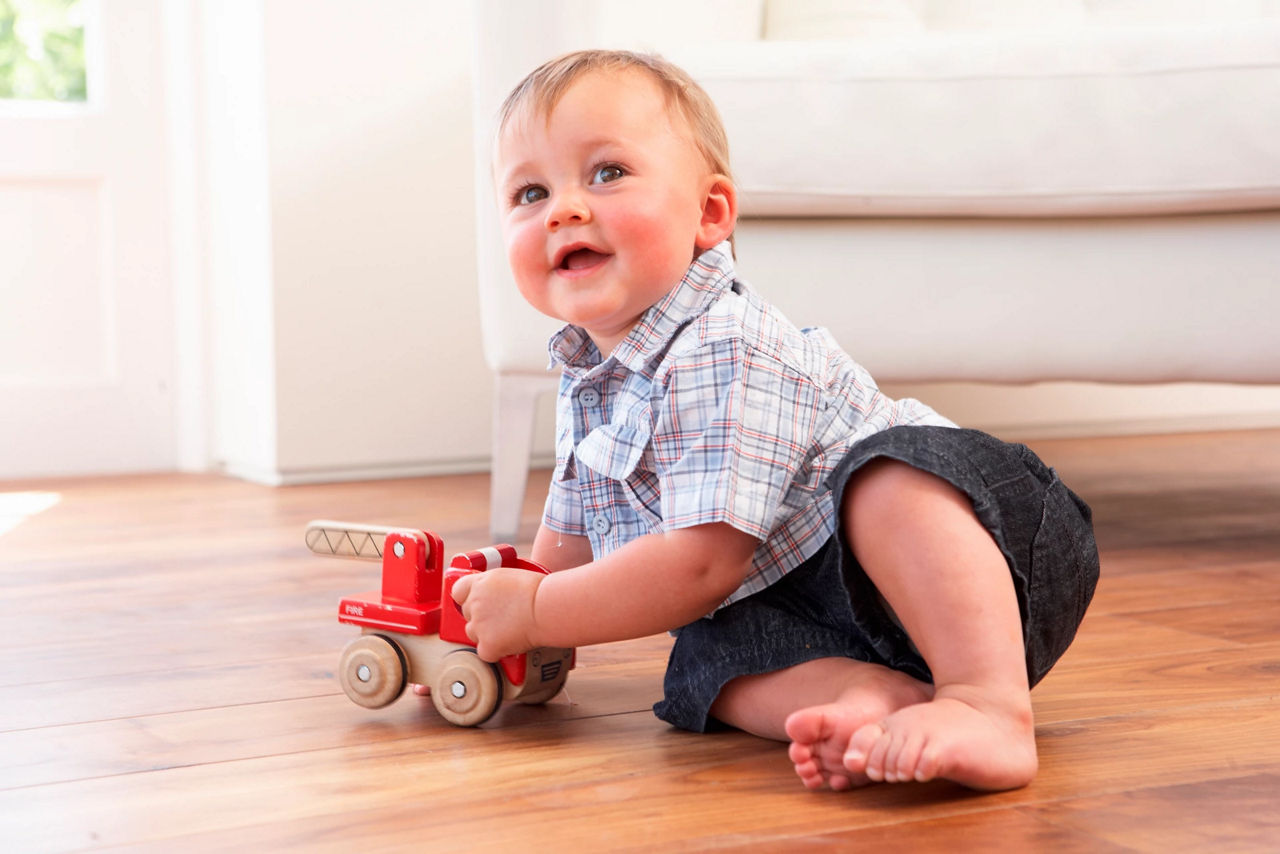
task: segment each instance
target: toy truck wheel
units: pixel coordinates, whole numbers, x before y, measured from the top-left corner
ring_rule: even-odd
[[[442,717],[456,726],[477,726],[490,718],[500,705],[503,694],[503,683],[496,666],[482,661],[473,650],[455,650],[445,656],[440,672],[431,689],[433,703]]]
[[[407,683],[405,660],[398,646],[391,640],[380,635],[364,635],[350,642],[343,651],[339,666],[339,680],[347,696],[354,702],[367,708],[380,708],[389,704],[400,696]]]

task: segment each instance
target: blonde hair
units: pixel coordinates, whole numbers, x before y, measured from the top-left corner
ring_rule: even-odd
[[[646,74],[658,84],[664,94],[669,108],[674,105],[688,125],[695,144],[712,172],[731,178],[728,139],[718,111],[710,97],[683,69],[658,56],[627,51],[584,50],[567,54],[548,61],[525,77],[509,94],[499,111],[498,134],[502,134],[514,116],[527,106],[534,116],[548,117],[573,83],[589,73],[636,70]]]

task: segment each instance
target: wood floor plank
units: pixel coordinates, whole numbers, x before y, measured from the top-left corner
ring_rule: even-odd
[[[780,836],[737,841],[730,834],[713,840],[699,840],[697,845],[677,846],[671,850],[704,851],[712,848],[743,854],[750,852],[769,854],[784,850],[865,851],[908,851],[917,854],[963,851],[986,852],[1055,852],[1059,854],[1123,854],[1131,850],[1075,829],[1056,824],[1036,816],[1009,810],[991,810],[913,822],[896,822],[833,833],[816,826],[808,835],[790,837]]]
[[[1144,658],[1174,655],[1195,655],[1209,651],[1243,646],[1240,642],[1142,620],[1137,616],[1097,614],[1090,612],[1086,616],[1072,645],[1067,651],[1059,664],[1059,668],[1115,663],[1117,649],[1124,649],[1125,659],[1131,661]]]
[[[426,736],[387,742],[358,743],[338,749],[280,755],[247,761],[217,763],[39,787],[0,793],[0,838],[26,839],[39,848],[68,848],[89,843],[121,844],[227,830],[281,821],[308,820],[391,804],[403,805],[421,822],[423,805],[431,805],[437,816],[457,816],[472,808],[489,814],[490,822],[505,809],[527,810],[537,803],[556,801],[555,790],[580,791],[590,800],[614,786],[644,785],[631,755],[640,752],[650,773],[655,759],[677,780],[723,749],[724,743],[669,731],[646,713],[592,718],[573,723],[572,739],[562,725],[471,730],[447,729]],[[69,797],[79,806],[74,815],[60,816]],[[530,791],[529,780],[559,781]],[[747,736],[736,736],[738,742],[755,742]]]
[[[1269,773],[1280,760],[1280,697],[1272,696],[1193,707],[1165,705],[1153,711],[1109,717],[1097,717],[1037,725],[1037,739],[1041,757],[1041,772],[1032,788],[1023,792],[1050,800],[1188,781],[1218,779],[1250,773]],[[1019,793],[1009,793],[1015,800]]]
[[[1207,542],[1201,545],[1163,544],[1157,537],[1129,546],[1122,547],[1107,542],[1107,521],[1099,521],[1099,546],[1103,555],[1102,564],[1103,577],[1110,579],[1134,578],[1135,582],[1151,584],[1153,575],[1162,578],[1169,573],[1230,569],[1237,567],[1268,567],[1273,565],[1280,546],[1268,536],[1250,541],[1232,541],[1229,546]]]
[[[1132,613],[1170,607],[1217,606],[1280,597],[1280,572],[1276,572],[1277,555],[1270,560],[1230,566],[1196,566],[1190,569],[1161,569],[1159,583],[1137,573],[1120,576],[1103,576],[1089,611],[1091,616]]]
[[[1275,674],[1280,672],[1280,641],[1252,646],[1205,651],[1191,656],[1175,653],[1160,657],[1134,659],[1118,656],[1111,661],[1060,667],[1052,671],[1031,694],[1038,721],[1060,721],[1082,716],[1095,717],[1126,714],[1160,708],[1191,708],[1228,699],[1265,698],[1275,695]]]
[[[831,834],[885,824],[889,815],[904,823],[1186,782],[1264,773],[1280,759],[1280,718],[1274,706],[1210,710],[1195,720],[1171,711],[1067,725],[1042,735],[1042,772],[1031,788],[984,797],[943,783],[914,787],[873,787],[857,793],[809,793],[793,781],[783,747],[734,732],[707,738],[668,729],[644,714],[611,716],[540,727],[458,732],[253,760],[207,765],[0,793],[0,818],[0,833],[46,848],[169,841],[182,850],[212,849],[236,837],[275,840],[288,847],[315,834],[353,846],[413,845],[423,831],[424,809],[431,809],[430,828],[443,839],[465,840],[470,851],[508,850],[523,838],[546,839],[575,850],[710,843],[726,835],[805,838],[816,826]],[[75,815],[48,821],[68,800],[79,805]],[[484,762],[476,761],[472,751],[483,749]]]
[[[1228,605],[1178,607],[1130,614],[1131,618],[1158,626],[1244,644],[1266,643],[1280,635],[1280,596],[1255,598],[1247,602],[1233,602]]]
[[[1105,839],[1128,850],[1158,854],[1171,851],[1263,851],[1280,847],[1280,774],[1264,773],[1148,788],[1099,797],[1078,798],[1027,808],[1023,811],[1059,827],[1085,833],[1092,837]]]
[[[334,672],[341,646],[337,644],[330,653],[206,667],[148,671],[117,679],[87,679],[29,684],[0,688],[0,734],[99,721],[110,721],[340,695]],[[623,663],[609,663],[608,645],[581,651],[578,670],[570,675],[567,692],[581,714],[607,714],[649,706],[660,698],[661,676],[665,660],[661,655],[662,641],[648,642],[641,648],[655,651],[639,661],[632,655]],[[350,705],[344,708],[344,719],[362,719],[387,714]],[[578,672],[591,672],[591,680],[578,678]],[[398,703],[409,704],[415,701],[407,694]]]
[[[298,611],[284,611],[259,624],[249,618],[215,627],[180,619],[154,620],[134,618],[145,625],[130,630],[127,619],[115,626],[93,621],[104,629],[99,634],[72,632],[52,643],[47,635],[29,636],[18,643],[0,648],[0,691],[45,682],[76,682],[82,680],[127,680],[148,672],[219,667],[310,655],[327,643],[336,658],[353,633],[337,625],[336,607]]]
[[[0,733],[0,790],[186,766],[224,762],[406,738],[456,736],[458,732],[439,717],[429,699],[407,693],[385,709],[368,710],[352,704],[329,677],[324,684],[326,694],[293,699],[218,705],[163,713],[121,714],[111,719],[55,725],[46,722],[33,729]],[[612,643],[580,652],[580,668],[591,676],[581,680],[572,674],[564,692],[544,706],[505,705],[484,728],[489,730],[541,725],[586,717],[645,712],[661,697],[662,658],[617,654]],[[664,643],[647,640],[636,642],[638,648],[659,651]]]
[[[202,668],[149,671],[118,679],[78,679],[0,687],[0,731],[29,730],[45,727],[212,708],[220,706],[333,695],[332,655],[316,655]]]
[[[1280,694],[1280,430],[1036,442],[1035,447],[1093,507],[1104,569],[1097,596],[1074,646],[1033,694],[1042,769],[1031,787],[983,796],[947,784],[811,793],[798,786],[783,746],[734,732],[703,736],[674,731],[651,716],[672,639],[662,636],[582,650],[566,694],[546,708],[508,707],[479,731],[449,728],[423,698],[405,697],[389,708],[370,712],[346,701],[333,677],[337,656],[354,631],[335,622],[337,598],[377,586],[378,565],[315,558],[302,548],[302,525],[316,516],[429,527],[455,552],[486,544],[487,478],[471,475],[271,489],[212,475],[150,475],[0,484],[0,746],[0,838],[12,850],[259,850],[608,851],[791,850],[884,847],[1080,851],[1273,851],[1280,834]],[[533,472],[524,509],[526,549],[549,474]]]

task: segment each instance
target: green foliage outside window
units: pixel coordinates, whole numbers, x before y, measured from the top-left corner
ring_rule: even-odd
[[[81,16],[81,0],[0,0],[0,99],[48,100],[74,102],[85,102],[87,93],[84,47],[84,27]]]

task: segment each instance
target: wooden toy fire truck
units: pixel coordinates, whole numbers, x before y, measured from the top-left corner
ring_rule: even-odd
[[[476,726],[489,719],[504,699],[529,704],[545,703],[561,691],[576,657],[573,649],[539,648],[523,654],[507,656],[494,665],[481,660],[467,635],[461,610],[451,596],[453,584],[464,575],[500,566],[547,573],[541,565],[519,558],[514,547],[505,544],[457,555],[446,570],[443,565],[443,540],[432,532],[317,520],[307,525],[306,546],[317,554],[382,561],[382,588],[340,600],[338,621],[362,628],[362,634],[344,647],[337,675],[346,694],[355,704],[376,709],[395,701],[410,683],[429,686],[434,706],[445,719],[458,726]]]

